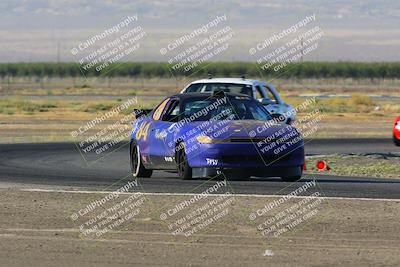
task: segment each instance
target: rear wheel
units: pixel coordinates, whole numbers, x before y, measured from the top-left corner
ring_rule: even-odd
[[[400,146],[400,140],[398,139],[393,135],[393,141],[396,146]]]
[[[184,146],[180,144],[176,147],[181,148],[177,151],[176,156],[176,160],[179,177],[184,180],[191,179],[192,179],[192,168],[189,166],[186,153],[185,152]]]
[[[142,162],[139,146],[134,142],[132,142],[131,145],[131,170],[134,177],[142,177],[144,178],[151,177],[153,171],[145,168]]]

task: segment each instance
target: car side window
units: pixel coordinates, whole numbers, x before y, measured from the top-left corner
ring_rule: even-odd
[[[255,98],[258,99],[260,99],[264,98],[264,95],[263,95],[261,87],[258,85],[256,87],[255,85],[256,93]]]
[[[167,104],[170,99],[171,98],[168,98],[166,99],[158,106],[154,112],[152,117],[153,117],[154,120],[160,120],[162,113],[163,115],[164,108],[165,108]]]
[[[203,87],[204,84],[200,83],[195,83],[197,84],[191,84],[185,91],[186,93],[193,92],[200,92]]]
[[[179,100],[177,99],[172,99],[167,107],[165,112],[162,117],[161,121],[177,122],[179,118]]]
[[[272,101],[277,102],[275,97],[272,93],[269,87],[265,86],[263,86],[265,94],[266,94],[265,98],[267,98],[271,100]]]

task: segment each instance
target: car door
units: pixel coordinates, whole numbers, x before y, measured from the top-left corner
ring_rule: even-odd
[[[175,169],[176,167],[174,157],[174,147],[175,149],[174,134],[175,132],[174,127],[179,117],[179,98],[170,98],[163,109],[160,113],[153,117],[153,122],[150,128],[150,132],[149,139],[151,143],[150,148],[150,157],[151,161],[155,168],[164,169]]]
[[[146,164],[152,164],[149,161],[154,140],[153,136],[151,133],[156,126],[157,122],[160,118],[166,106],[170,99],[167,98],[157,106],[153,113],[146,117],[146,116],[139,118],[136,122],[136,124],[132,137],[138,145],[141,153]]]

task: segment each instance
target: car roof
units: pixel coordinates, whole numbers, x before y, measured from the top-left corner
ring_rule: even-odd
[[[173,97],[182,99],[183,100],[193,98],[206,97],[206,98],[213,94],[210,92],[191,92],[189,93],[182,93],[173,95],[169,98],[173,98]],[[245,94],[233,93],[228,92],[224,92],[227,97],[246,97],[250,99],[252,99],[251,97]]]
[[[236,78],[212,78],[210,79],[203,79],[194,81],[190,84],[201,83],[230,83],[245,84],[252,85],[256,83],[260,83],[265,84],[267,83],[257,80],[250,79]]]

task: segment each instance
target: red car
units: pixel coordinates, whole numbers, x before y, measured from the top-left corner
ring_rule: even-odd
[[[393,128],[393,140],[396,146],[400,146],[400,116],[398,117],[397,117],[394,123]]]

